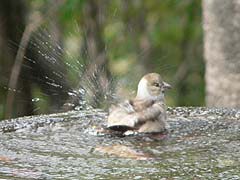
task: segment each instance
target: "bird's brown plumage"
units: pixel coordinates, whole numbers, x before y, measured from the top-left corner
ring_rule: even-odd
[[[163,81],[160,75],[156,73],[149,73],[143,77],[140,81],[138,85],[138,89],[136,98],[132,100],[129,100],[123,103],[119,104],[111,109],[108,119],[108,127],[114,129],[114,127],[126,127],[122,129],[124,131],[128,130],[128,128],[135,131],[143,133],[148,133],[161,132],[165,130],[168,126],[166,122],[166,109],[164,99],[164,93],[166,89],[170,88],[170,85]]]

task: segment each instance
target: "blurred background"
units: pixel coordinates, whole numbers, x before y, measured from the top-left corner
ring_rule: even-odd
[[[181,1],[173,0],[159,1],[137,0],[46,0],[0,0],[0,119],[16,117],[35,114],[60,112],[70,110],[77,106],[81,108],[91,107],[96,108],[105,108],[124,97],[134,97],[138,82],[143,75],[149,72],[157,72],[161,74],[165,81],[172,85],[173,89],[167,93],[166,99],[169,106],[205,106],[205,83],[204,79],[205,65],[203,59],[202,1],[187,0]]]

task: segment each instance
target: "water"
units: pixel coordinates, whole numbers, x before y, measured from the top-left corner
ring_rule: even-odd
[[[240,135],[239,131],[240,123],[240,111],[224,109],[190,108],[168,108],[169,120],[171,127],[169,135],[159,140],[154,140],[147,137],[135,136],[121,137],[105,135],[98,135],[94,134],[94,128],[105,124],[107,114],[101,110],[81,111],[72,111],[67,113],[55,114],[48,116],[35,116],[18,120],[5,121],[0,124],[2,134],[0,140],[0,178],[3,179],[240,179]]]

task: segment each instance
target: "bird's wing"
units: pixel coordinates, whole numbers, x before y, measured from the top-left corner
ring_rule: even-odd
[[[139,112],[136,112],[137,117],[138,121],[138,123],[142,123],[150,120],[157,119],[160,114],[164,113],[165,109],[163,104],[161,103],[156,103],[151,106]]]
[[[150,99],[133,99],[135,100],[130,100],[129,102],[132,106],[135,111],[138,112],[142,111],[147,108],[151,107],[154,103],[154,100]]]
[[[131,100],[126,100],[126,101],[120,104],[119,103],[119,107],[123,109],[125,112],[130,114],[131,113],[135,112],[134,107],[131,103]]]
[[[129,129],[133,128],[134,127],[137,120],[137,118],[135,114],[131,112],[131,113],[127,111],[126,107],[124,106],[120,106],[113,108],[108,117],[108,127],[111,128],[117,126],[124,126],[129,127]]]

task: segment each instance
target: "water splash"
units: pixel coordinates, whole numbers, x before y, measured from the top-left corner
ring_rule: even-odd
[[[44,85],[45,87],[44,91],[52,91],[51,94],[53,94],[61,99],[62,98],[59,92],[67,94],[67,99],[62,103],[70,109],[74,108],[79,109],[88,109],[92,108],[91,102],[89,102],[90,97],[95,97],[96,101],[106,101],[111,94],[106,87],[102,93],[105,94],[104,98],[100,100],[97,96],[99,89],[95,87],[101,86],[97,80],[96,82],[96,77],[101,76],[101,71],[105,71],[103,69],[92,75],[93,78],[89,78],[84,75],[87,64],[80,58],[74,55],[68,50],[63,48],[56,42],[52,41],[53,36],[45,29],[43,29],[36,33],[33,37],[29,44],[29,49],[36,52],[37,56],[33,57],[26,55],[24,57],[25,61],[22,68],[26,68],[28,66],[32,68],[35,72],[34,67],[42,66],[43,68],[41,71],[47,68],[49,72],[43,76],[37,77],[33,75],[30,79],[36,80]],[[59,80],[63,79],[67,80],[69,78],[69,74],[74,80],[78,79],[85,78],[81,84],[77,83],[71,87],[66,87],[64,83],[62,85]],[[34,97],[31,102],[39,102],[35,99],[42,99],[39,97]],[[66,70],[62,67],[65,66]],[[21,78],[27,78],[26,76]],[[95,103],[99,105],[99,102]],[[94,70],[95,73],[97,70]]]

